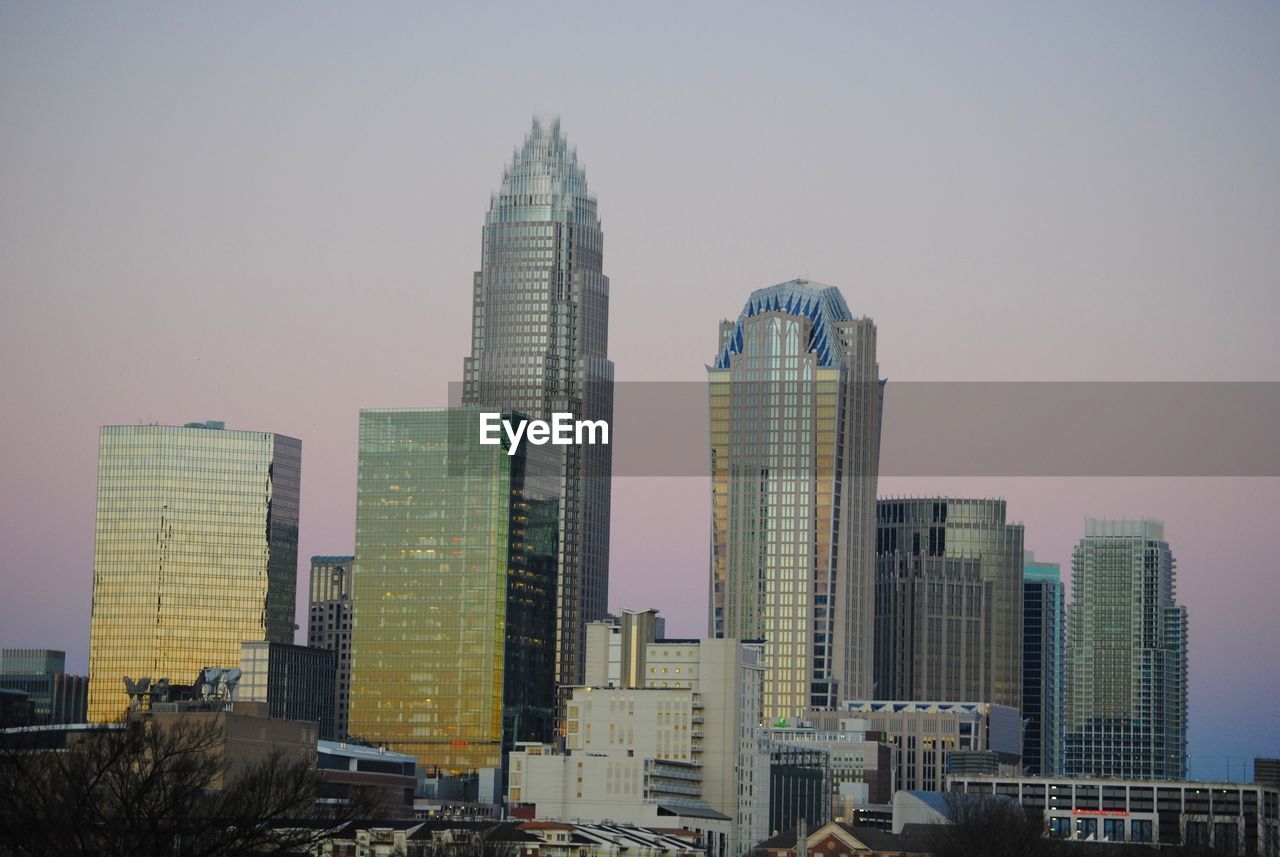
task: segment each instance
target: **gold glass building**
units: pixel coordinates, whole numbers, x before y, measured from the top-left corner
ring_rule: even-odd
[[[106,426],[100,432],[94,575],[90,646],[89,721],[100,722],[120,718],[129,704],[122,678],[168,678],[175,684],[190,684],[206,666],[235,666],[243,640],[293,642],[301,447],[299,440],[271,433],[227,430],[218,422],[171,426]]]
[[[350,736],[413,755],[428,773],[448,775],[502,766],[503,752],[516,740],[550,741],[555,709],[556,569],[561,463],[552,446],[521,445],[513,456],[504,445],[480,445],[479,410],[462,408],[443,410],[364,410],[360,417],[349,723]]]
[[[871,695],[875,502],[878,471],[882,392],[876,359],[876,328],[869,318],[855,319],[837,288],[796,280],[753,292],[737,321],[721,323],[719,353],[709,370],[712,504],[711,605],[709,628],[712,636],[765,641],[764,717],[769,720],[799,717],[811,708],[832,708],[847,698]]]

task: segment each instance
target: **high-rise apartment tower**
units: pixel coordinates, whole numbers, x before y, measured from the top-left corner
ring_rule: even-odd
[[[1083,538],[1073,553],[1073,601],[1067,612],[1068,645],[1064,772],[1066,776],[1182,780],[1187,776],[1187,609],[1175,603],[1174,559],[1161,522],[1153,520],[1087,520]]]

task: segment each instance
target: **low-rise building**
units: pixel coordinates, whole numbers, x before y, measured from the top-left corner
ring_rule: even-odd
[[[379,748],[319,739],[317,746],[317,766],[322,780],[318,796],[319,804],[334,806],[349,805],[359,792],[364,792],[363,798],[369,800],[389,818],[410,818],[414,816],[414,794],[417,782],[415,757]]]
[[[805,824],[769,839],[756,848],[765,857],[830,857],[834,855],[864,855],[868,857],[923,857],[932,853],[929,836],[919,834],[893,834],[873,827],[855,826],[833,821],[817,827],[810,832]]]
[[[1208,847],[1222,854],[1280,855],[1280,788],[1259,783],[1131,780],[1078,778],[954,777],[948,779],[948,789],[958,793],[1005,796],[1019,802],[1028,813],[1043,817],[1046,834],[1050,838]]]
[[[871,731],[836,730],[820,731],[805,723],[784,727],[776,725],[765,730],[765,734],[772,742],[818,746],[829,753],[829,780],[832,804],[829,817],[833,820],[856,825],[861,814],[873,807],[886,807],[893,796],[893,748],[885,742],[882,733]]]
[[[1015,774],[1018,770],[1022,743],[1020,714],[1016,708],[981,702],[911,701],[845,701],[839,711],[811,711],[808,716],[816,730],[870,731],[882,733],[886,742],[894,748],[894,790],[940,791],[944,789],[949,755],[954,752],[987,751],[993,753],[1002,773]]]

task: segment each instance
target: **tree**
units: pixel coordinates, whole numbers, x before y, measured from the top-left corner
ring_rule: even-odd
[[[162,727],[148,720],[137,720],[77,736],[64,750],[47,750],[12,740],[0,752],[0,856],[21,857],[52,854],[145,857],[221,857],[225,855],[297,853],[327,838],[365,805],[356,802],[339,815],[315,822],[315,798],[319,777],[312,761],[288,759],[279,749],[233,773],[222,753],[223,732],[215,723],[182,721]],[[306,824],[281,824],[288,819],[307,819]]]
[[[944,796],[949,823],[935,826],[931,852],[937,857],[1037,857],[1060,854],[1060,843],[1044,838],[1038,819],[1028,817],[1020,804],[1012,800],[997,796],[947,792]]]

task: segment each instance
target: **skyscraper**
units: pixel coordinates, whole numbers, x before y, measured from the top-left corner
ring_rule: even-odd
[[[322,555],[311,557],[308,632],[307,643],[310,647],[327,649],[336,652],[336,669],[334,685],[333,716],[334,728],[339,739],[347,738],[348,706],[350,687],[350,645],[352,620],[351,579],[355,556]]]
[[[1175,603],[1175,563],[1161,522],[1153,520],[1086,520],[1085,534],[1073,553],[1073,601],[1067,612],[1067,691],[1065,723],[1065,775],[1070,776],[1178,780],[1186,777],[1187,683],[1187,609]]]
[[[875,498],[878,470],[882,391],[876,360],[876,329],[869,318],[855,319],[837,288],[795,280],[753,292],[736,322],[721,322],[718,354],[709,371],[712,497],[711,608],[709,623],[711,636],[765,641],[769,669],[764,686],[764,716],[771,720],[800,716],[806,709],[832,707],[844,698],[871,692]]]
[[[953,692],[980,693],[979,697],[955,701],[996,703],[1017,709],[1021,704],[1023,526],[1007,523],[1004,500],[937,498],[880,499],[877,516],[876,551],[880,575],[897,579],[898,585],[914,579],[918,609],[899,613],[920,618],[920,625],[910,629],[879,629],[880,639],[897,639],[896,657],[877,656],[877,699],[954,699]],[[977,615],[984,616],[981,639],[973,639]],[[881,613],[880,622],[890,621],[893,614]],[[980,597],[974,584],[981,581]]]
[[[1064,591],[1058,564],[1036,562],[1032,551],[1025,553],[1023,577],[1023,669],[1022,712],[1024,720],[1022,764],[1025,773],[1037,776],[1056,776],[1061,774],[1062,752],[1063,677],[1065,651],[1064,644]]]
[[[984,701],[992,694],[989,635],[992,624],[993,584],[983,578],[980,560],[894,553],[877,557],[875,636],[876,695],[882,699]]]
[[[481,270],[474,275],[472,351],[464,366],[463,403],[548,420],[553,412],[572,413],[575,419],[611,420],[613,408],[613,364],[607,359],[609,283],[602,271],[603,239],[594,196],[588,192],[585,174],[556,121],[537,120],[504,173],[499,191],[492,196],[483,231]],[[566,684],[582,683],[584,668],[586,623],[604,618],[607,606],[611,456],[609,445],[559,447],[563,492],[560,514],[556,599],[557,681]]]
[[[205,666],[237,664],[243,640],[292,643],[294,627],[301,443],[295,439],[267,432],[227,431],[219,421],[175,426],[106,426],[100,432],[96,535],[90,649],[89,720],[113,721],[126,710],[128,701],[121,678],[169,678],[176,683],[193,682]]]
[[[414,756],[429,773],[452,774],[502,767],[503,752],[516,740],[550,741],[554,710],[555,579],[561,468],[549,447],[521,444],[512,456],[505,445],[479,444],[479,411],[462,408],[443,410],[364,410],[360,415],[351,665],[350,734]]]

